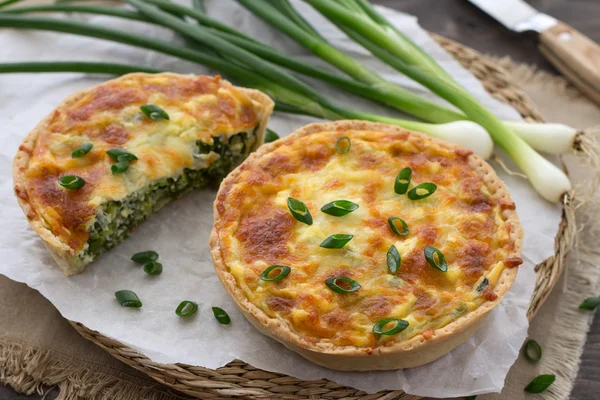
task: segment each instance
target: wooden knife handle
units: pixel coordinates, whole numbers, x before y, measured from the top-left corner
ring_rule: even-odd
[[[574,85],[598,104],[600,104],[600,46],[596,43],[570,26],[560,21],[554,26],[544,31],[540,35],[540,50],[547,59],[571,81]]]

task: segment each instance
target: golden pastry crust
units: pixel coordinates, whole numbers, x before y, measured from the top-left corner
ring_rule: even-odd
[[[262,143],[273,103],[269,97],[259,91],[235,87],[219,77],[184,75],[169,73],[154,74],[134,73],[104,83],[98,86],[71,95],[33,129],[20,146],[13,163],[14,188],[17,199],[33,229],[38,233],[62,270],[68,275],[78,273],[87,263],[76,256],[86,247],[89,234],[88,229],[94,222],[98,207],[104,203],[125,198],[129,194],[157,180],[176,176],[187,168],[198,168],[203,161],[207,166],[212,160],[200,160],[192,155],[197,141],[211,143],[216,134],[228,138],[241,132],[253,132],[255,138],[248,151],[253,150]],[[115,162],[105,152],[113,148],[123,148],[135,154],[138,158],[125,174],[112,175],[110,166]],[[63,175],[76,175],[84,178],[86,183],[81,189],[68,191],[60,187],[56,181]],[[152,120],[141,113],[140,107],[147,104],[158,105],[168,113],[170,120]],[[71,158],[71,152],[84,143],[93,143],[92,151],[80,158]]]
[[[223,181],[215,203],[215,224],[210,240],[217,275],[248,320],[262,332],[319,365],[341,370],[380,370],[412,367],[432,361],[462,343],[475,332],[489,312],[508,291],[516,276],[523,234],[510,195],[491,167],[470,151],[395,126],[359,121],[339,121],[330,123],[309,125],[280,140],[261,147]],[[394,178],[401,168],[408,166],[412,169],[412,186],[429,181],[437,185],[437,191],[427,199],[411,201],[406,196],[394,193]],[[388,317],[410,321],[409,327],[395,336],[374,335],[371,331],[373,324]],[[334,294],[324,283],[325,279],[341,275],[350,277],[363,285],[356,293]],[[339,198],[359,203],[359,209],[343,217],[333,217],[318,210],[325,204]],[[293,219],[285,204],[289,196],[305,202],[315,220],[310,226]],[[427,244],[442,250],[449,264],[448,272],[444,273],[428,265],[422,253]],[[260,281],[260,273],[269,265],[289,265],[292,273],[279,282]],[[354,238],[342,249],[323,249],[318,246],[325,237],[338,233],[354,234]],[[393,243],[403,257],[399,272],[391,275],[386,264],[386,252]],[[387,219],[392,216],[403,218],[409,225],[409,234],[400,238],[390,230]],[[348,154],[340,155],[335,152],[335,141],[344,135],[351,138],[352,148]],[[481,290],[484,277],[490,283]]]

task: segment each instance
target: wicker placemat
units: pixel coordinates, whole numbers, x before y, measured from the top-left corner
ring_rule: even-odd
[[[284,399],[312,399],[317,398],[340,399],[392,399],[415,400],[421,397],[406,394],[401,391],[384,391],[372,394],[348,387],[341,386],[328,380],[304,381],[293,377],[261,370],[253,367],[240,360],[235,360],[223,367],[215,370],[182,364],[158,364],[142,354],[79,323],[71,322],[80,334],[100,347],[119,360],[148,375],[157,381],[194,397],[205,399],[218,399],[234,397]],[[508,74],[496,63],[475,51],[449,39],[434,35],[437,42],[482,82],[487,91],[497,99],[515,108],[528,121],[542,121],[542,117],[525,93],[512,83]],[[555,254],[544,262],[536,266],[536,284],[527,317],[532,318],[543,303],[558,280],[564,267],[564,259],[570,247],[575,229],[573,216],[575,207],[569,196],[563,199],[563,216],[555,242]]]

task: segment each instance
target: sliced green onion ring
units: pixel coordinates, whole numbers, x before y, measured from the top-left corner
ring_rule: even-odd
[[[540,375],[535,378],[526,386],[524,390],[529,393],[540,393],[544,391],[555,381],[556,375],[546,374],[544,375]]]
[[[481,283],[477,286],[476,290],[479,294],[480,293],[489,285],[489,280],[486,278],[484,278]]]
[[[93,143],[84,143],[72,152],[72,158],[79,158],[83,156],[89,152],[93,147]]]
[[[138,160],[137,156],[130,152],[121,148],[114,148],[107,151],[106,152],[113,160],[117,161],[117,162],[122,160],[125,161],[133,161]]]
[[[408,321],[396,318],[386,318],[379,321],[373,326],[372,331],[375,335],[393,335],[397,334],[406,329],[409,325]],[[384,330],[384,327],[391,322],[397,322],[391,329]]]
[[[418,200],[423,199],[431,195],[437,190],[437,186],[433,183],[427,182],[428,183],[423,183],[415,187],[409,191],[407,195],[409,199],[414,200]],[[419,194],[419,190],[426,190],[426,193]]]
[[[333,234],[326,238],[320,245],[320,247],[331,249],[338,249],[344,247],[354,236],[350,234]]]
[[[113,175],[117,175],[118,174],[123,173],[129,169],[130,163],[127,159],[124,159],[120,160],[111,166],[111,171]]]
[[[391,217],[389,218],[388,219],[388,223],[392,231],[396,234],[400,236],[404,236],[408,235],[409,231],[409,229],[407,223],[403,220],[397,217]],[[402,231],[400,231],[396,225],[396,221],[400,223],[402,227]]]
[[[331,202],[324,205],[321,209],[321,211],[327,214],[334,216],[344,216],[354,211],[359,208],[359,205],[350,201],[346,200],[336,200]]]
[[[399,269],[401,265],[401,256],[397,249],[395,245],[392,245],[388,251],[386,256],[388,268],[391,274],[396,274]]]
[[[340,154],[346,154],[350,151],[351,147],[351,142],[349,138],[345,136],[338,138],[335,145],[336,151]]]
[[[277,133],[269,129],[267,129],[264,139],[264,143],[269,143],[279,139],[280,137]]]
[[[231,323],[231,320],[229,316],[226,311],[221,308],[217,307],[212,307],[212,310],[215,317],[220,324],[222,324],[227,325]]]
[[[133,307],[137,308],[142,307],[142,303],[138,297],[133,291],[127,290],[121,290],[116,292],[115,293],[115,297],[123,307]]]
[[[527,360],[531,362],[536,363],[540,361],[542,356],[542,349],[540,345],[534,340],[531,339],[526,342],[524,347],[523,352]]]
[[[412,170],[408,167],[401,170],[398,174],[395,181],[394,187],[394,191],[398,194],[405,194],[407,191],[411,180],[412,174]]]
[[[149,275],[158,275],[162,273],[163,269],[163,268],[162,264],[156,261],[150,261],[144,265],[144,271]]]
[[[355,292],[361,288],[361,285],[353,279],[343,276],[338,276],[330,278],[325,281],[326,285],[333,291],[341,294],[345,294]],[[349,287],[348,289],[341,287],[339,281],[344,285]]]
[[[158,120],[162,119],[169,120],[170,118],[168,114],[160,107],[156,105],[152,104],[148,104],[140,107],[141,111],[148,117],[153,120]]]
[[[312,225],[313,221],[312,216],[309,211],[306,205],[302,201],[289,197],[288,200],[288,207],[290,211],[295,219],[308,225]]]
[[[70,190],[78,189],[84,186],[85,182],[86,181],[82,178],[78,176],[72,175],[67,175],[58,179],[58,181],[59,185],[67,189],[72,189]]]
[[[283,279],[288,276],[292,269],[288,266],[280,265],[274,265],[265,269],[260,275],[260,279],[264,281],[279,281]],[[275,270],[279,270],[279,274],[273,277],[270,277],[271,272]]]
[[[134,254],[131,258],[131,260],[135,262],[140,264],[144,264],[151,261],[156,261],[159,257],[157,252],[150,250],[146,251],[140,252]]]
[[[188,317],[193,315],[197,312],[198,308],[198,304],[194,302],[185,300],[180,303],[175,312],[178,316],[183,317]]]
[[[599,305],[600,307],[600,296],[596,297],[590,297],[586,299],[580,304],[579,309],[587,311],[591,311],[595,310]]]
[[[426,246],[424,250],[424,254],[427,261],[431,266],[443,272],[447,272],[448,268],[447,262],[442,252],[434,247],[430,246]],[[438,258],[437,262],[435,258],[436,254]]]

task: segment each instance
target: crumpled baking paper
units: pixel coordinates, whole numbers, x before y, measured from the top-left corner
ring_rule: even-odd
[[[107,76],[75,74],[37,74],[33,75],[0,75],[0,127],[3,144],[0,149],[0,273],[30,286],[49,299],[65,317],[124,343],[160,363],[184,363],[217,369],[236,357],[263,369],[292,375],[305,380],[325,378],[370,392],[388,389],[401,389],[411,394],[436,397],[450,397],[500,391],[508,370],[515,360],[527,332],[526,310],[535,282],[534,265],[553,254],[553,245],[561,214],[560,207],[541,200],[525,179],[508,175],[494,163],[499,175],[510,189],[525,232],[523,260],[518,277],[510,292],[479,331],[464,344],[438,360],[420,367],[398,371],[340,372],[316,366],[254,329],[238,311],[214,274],[208,244],[212,221],[213,190],[200,190],[166,207],[139,227],[132,236],[77,276],[66,278],[54,264],[37,235],[31,230],[13,195],[12,159],[25,135],[68,94],[103,82]],[[100,60],[145,65],[183,73],[216,73],[198,66],[160,54],[100,40],[46,32],[3,29],[0,33],[0,63],[22,60]],[[480,100],[502,118],[516,120],[521,119],[514,110],[489,96],[478,81],[440,48],[418,24],[414,17],[386,9],[385,14],[402,30],[434,57]],[[289,39],[255,18],[233,1],[214,0],[207,3],[210,14],[288,53],[309,61],[320,62]],[[374,59],[371,55],[348,39],[303,2],[297,5],[332,43],[364,64],[378,71],[386,78],[420,94],[430,96],[427,91]],[[163,40],[182,42],[172,32],[151,25],[106,17],[73,15],[77,18]],[[157,250],[165,267],[161,276],[149,276],[128,259],[133,253],[149,249]],[[334,90],[320,83],[314,83],[319,89],[341,103],[365,110],[391,115],[398,113]],[[270,128],[284,135],[316,119],[275,113]],[[115,299],[114,291],[129,288],[137,293],[144,304],[141,309],[122,308]],[[182,299],[196,301],[200,304],[198,314],[185,320],[173,312]],[[219,325],[211,313],[211,306],[223,307],[234,321],[228,326]]]

